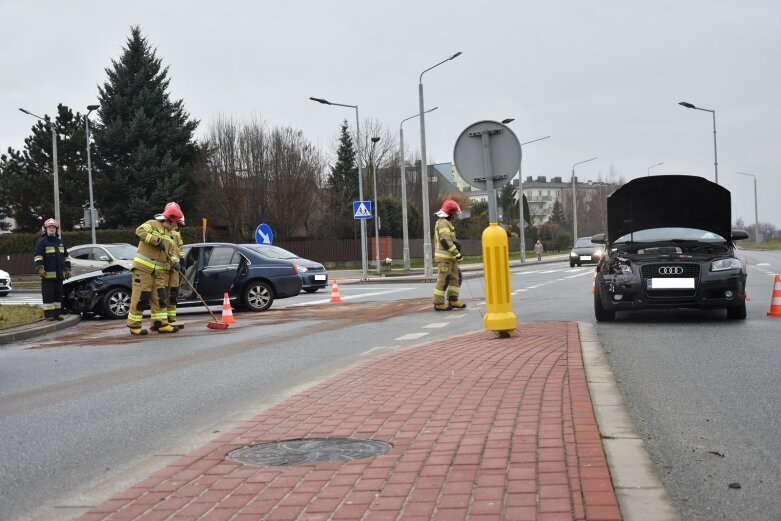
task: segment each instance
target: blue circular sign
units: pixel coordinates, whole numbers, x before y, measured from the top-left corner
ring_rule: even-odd
[[[273,238],[273,234],[270,226],[262,222],[257,228],[255,234],[255,239],[257,244],[272,244]]]

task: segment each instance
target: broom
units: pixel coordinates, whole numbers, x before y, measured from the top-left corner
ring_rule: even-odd
[[[207,323],[207,327],[211,329],[219,330],[223,330],[228,328],[229,324],[225,323],[221,323],[216,317],[204,299],[189,280],[183,273],[180,278],[185,280],[190,288],[195,294],[199,299],[210,314],[213,319],[213,321]],[[164,250],[162,250],[165,254],[169,261],[169,262],[173,262],[169,254]]]

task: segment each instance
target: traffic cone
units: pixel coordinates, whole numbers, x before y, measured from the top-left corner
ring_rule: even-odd
[[[590,291],[591,295],[595,293],[595,289],[596,275],[597,270],[598,269],[594,268],[594,272],[592,280],[592,286]]]
[[[775,277],[774,288],[771,295],[771,302],[770,309],[767,314],[768,316],[781,317],[781,275],[776,274]]]
[[[338,283],[337,283],[336,279],[334,279],[332,285],[332,291],[331,295],[330,302],[341,302],[342,300],[339,293]]]
[[[224,299],[222,309],[222,313],[220,323],[225,324],[235,324],[236,320],[234,319],[232,311],[229,300],[229,296],[227,292],[224,295]]]

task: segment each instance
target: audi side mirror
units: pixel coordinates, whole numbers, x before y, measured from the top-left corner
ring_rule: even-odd
[[[749,238],[749,233],[743,230],[732,230],[731,233],[731,240],[735,241],[738,240],[744,240]]]
[[[597,244],[606,244],[606,240],[605,235],[604,233],[600,233],[595,235],[591,237],[591,242]]]

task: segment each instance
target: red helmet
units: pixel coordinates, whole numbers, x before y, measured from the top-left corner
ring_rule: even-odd
[[[184,216],[181,210],[176,203],[169,203],[164,210],[162,214],[165,219],[170,223],[176,223],[184,220]]]
[[[175,208],[181,212],[180,206],[175,202],[170,202],[166,204],[165,209],[171,208]],[[185,219],[183,213],[182,216],[178,221],[178,224],[183,225],[185,225]]]
[[[59,230],[59,226],[57,222],[54,218],[49,218],[44,222],[43,227],[44,229],[49,226],[54,226],[58,228]]]
[[[451,199],[448,199],[443,202],[442,206],[439,211],[435,212],[437,216],[442,217],[454,218],[461,212],[460,207],[457,202]]]

